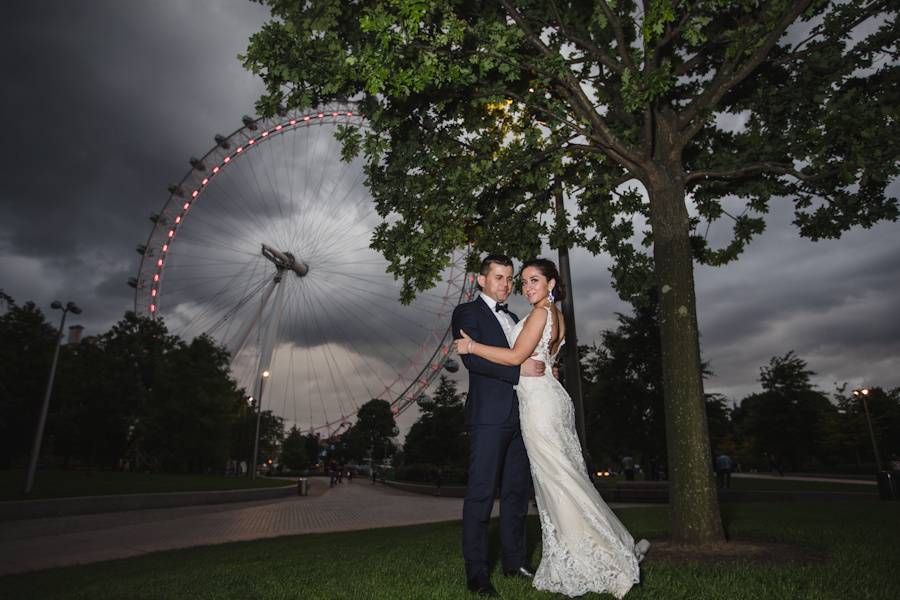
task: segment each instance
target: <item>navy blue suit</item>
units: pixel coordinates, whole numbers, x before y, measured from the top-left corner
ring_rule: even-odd
[[[519,382],[519,367],[499,365],[466,353],[461,359],[469,373],[469,386],[465,409],[467,427],[470,438],[469,476],[463,512],[463,552],[468,580],[489,573],[487,532],[496,488],[500,486],[500,516],[503,571],[512,571],[526,564],[525,520],[527,513],[531,480],[530,469],[519,423],[518,400],[513,386]],[[489,305],[480,297],[473,301],[457,306],[453,313],[452,324],[454,338],[461,339],[460,330],[464,330],[473,340],[489,345],[509,348],[508,342],[501,326]]]

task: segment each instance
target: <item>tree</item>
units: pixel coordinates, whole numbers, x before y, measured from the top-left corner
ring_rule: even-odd
[[[257,415],[255,405],[247,405],[245,402],[240,415],[232,425],[232,456],[239,461],[245,461],[248,466],[252,464],[254,441],[256,430]],[[269,459],[276,460],[284,435],[284,419],[276,415],[270,410],[263,410],[259,416],[258,464],[264,464]]]
[[[821,462],[828,453],[825,446],[829,421],[836,413],[836,408],[822,392],[816,390],[810,379],[815,373],[807,369],[807,363],[790,351],[784,355],[773,357],[769,364],[760,368],[760,381],[764,391],[745,397],[735,411],[734,420],[741,436],[752,440],[756,460],[761,460],[765,453],[797,472],[814,461]]]
[[[604,464],[638,452],[646,473],[654,473],[656,467],[667,462],[660,332],[657,303],[653,300],[655,291],[649,290],[646,301],[636,303],[633,315],[616,314],[619,324],[616,329],[601,332],[601,345],[581,348],[589,447],[592,458]],[[719,448],[730,435],[730,413],[723,397],[712,394],[706,394],[706,414],[713,448]],[[711,374],[703,362],[704,375]]]
[[[837,411],[831,433],[836,452],[849,462],[854,462],[862,468],[864,461],[874,466],[875,458],[865,413],[861,398],[850,393],[845,385],[839,388],[835,397],[837,404]],[[871,387],[866,397],[872,427],[881,460],[885,462],[894,457],[900,457],[900,388],[885,390],[879,387]],[[888,468],[883,463],[881,468]]]
[[[54,344],[58,342],[56,328],[49,323],[40,309],[32,301],[20,306],[9,296],[0,290],[0,300],[5,304],[6,312],[0,316],[0,392],[0,468],[9,468],[12,462],[27,456],[35,433],[42,399],[46,386]]]
[[[347,449],[351,458],[358,460],[364,455],[370,453],[372,462],[380,461],[392,454],[395,449],[391,440],[398,435],[399,431],[396,425],[390,405],[387,401],[379,399],[372,399],[361,406],[357,414],[357,421],[344,435],[342,439],[347,445]]]
[[[306,439],[296,426],[292,426],[282,442],[280,464],[290,470],[296,471],[301,469],[308,465],[310,458],[306,450]]]
[[[462,467],[466,465],[468,460],[468,446],[463,405],[463,396],[457,390],[455,382],[442,375],[433,397],[421,396],[417,402],[422,415],[412,426],[406,436],[403,450],[406,463],[426,463],[441,467],[453,466]]]
[[[647,472],[666,461],[666,447],[663,389],[659,326],[656,307],[650,302],[636,304],[634,315],[616,314],[619,324],[616,329],[601,332],[601,345],[582,348],[582,356],[587,435],[590,454],[601,468],[608,461],[619,460],[623,455],[637,453]]]
[[[221,470],[231,456],[232,426],[246,406],[243,391],[238,389],[229,372],[230,358],[227,352],[207,336],[200,336],[187,343],[180,341],[165,356],[165,375],[155,382],[142,421],[144,452],[152,456],[168,471],[190,471]]]
[[[536,0],[453,1],[371,0],[363,2],[266,0],[276,18],[253,36],[243,63],[266,82],[257,110],[269,116],[286,107],[307,107],[340,98],[359,98],[368,120],[368,132],[342,131],[345,156],[365,154],[367,179],[383,221],[372,241],[404,283],[403,300],[435,284],[452,251],[471,242],[475,251],[504,250],[519,258],[536,256],[546,235],[553,246],[575,244],[616,258],[612,272],[619,294],[631,298],[650,285],[660,289],[663,376],[671,486],[672,537],[681,543],[723,540],[714,483],[708,469],[709,444],[705,417],[693,273],[693,261],[719,266],[733,260],[764,227],[768,203],[774,196],[793,203],[800,234],[811,239],[836,238],[849,228],[898,218],[897,201],[885,193],[900,168],[900,121],[897,117],[897,4],[886,0],[847,2],[788,0],[727,2],[672,0],[571,2]],[[707,225],[722,219],[733,220],[733,240],[718,249],[706,244]],[[547,218],[555,189],[577,202],[575,220]]]

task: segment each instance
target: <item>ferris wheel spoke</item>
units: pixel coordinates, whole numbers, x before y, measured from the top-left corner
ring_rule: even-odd
[[[385,327],[387,332],[396,334],[397,330],[393,328],[382,319],[367,319],[372,313],[372,306],[367,306],[361,302],[356,301],[354,295],[340,295],[338,288],[331,288],[331,294],[327,291],[321,295],[328,298],[330,302],[321,304],[324,311],[330,311],[339,307],[341,311],[353,317],[370,331],[377,327]],[[407,356],[402,349],[391,343],[391,347],[406,360],[412,361],[411,357]],[[407,324],[408,320],[402,315],[392,312],[394,316],[398,317],[397,323]],[[399,331],[404,332],[407,338],[414,342],[418,341],[406,332],[405,328],[401,327]],[[428,329],[416,323],[415,328]],[[343,323],[342,319],[335,319],[339,323]]]
[[[313,301],[317,303],[322,313],[329,317],[329,321],[335,323],[340,330],[345,339],[351,340],[355,337],[346,330],[344,326],[349,320],[360,324],[361,329],[368,332],[372,329],[366,329],[367,325],[367,320],[363,317],[368,314],[363,310],[358,312],[353,310],[334,300],[333,294],[324,293],[313,296]],[[407,360],[412,360],[402,350],[395,345],[391,344],[397,355],[401,356]],[[378,377],[378,371],[373,368],[372,371]],[[328,302],[324,301],[323,297],[329,300]],[[341,311],[336,310],[340,305]],[[350,315],[351,319],[345,317]]]
[[[214,335],[221,325],[231,319],[238,310],[242,308],[257,294],[265,287],[267,280],[263,279],[243,297],[224,301],[222,294],[212,294],[208,296],[199,298],[195,303],[204,307],[201,311],[193,315],[184,325],[182,329],[197,333],[206,333]],[[225,305],[230,306],[229,309],[218,308]]]
[[[350,274],[336,271],[328,272],[332,280],[341,277],[363,284],[371,284],[367,287],[354,286],[348,283],[339,284],[358,291],[368,291],[371,287],[378,286],[383,287],[384,282],[379,280]],[[425,292],[420,292],[414,301],[410,306],[416,305],[420,307],[427,303],[440,306],[446,304],[446,298]],[[399,289],[391,287],[391,290],[397,293],[393,295],[381,292],[380,296],[391,302],[395,302],[400,298]]]

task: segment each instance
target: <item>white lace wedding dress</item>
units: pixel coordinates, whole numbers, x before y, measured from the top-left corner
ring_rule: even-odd
[[[534,357],[548,365],[542,377],[522,377],[516,387],[519,402],[521,429],[531,467],[542,532],[542,558],[533,581],[535,588],[575,597],[589,592],[610,593],[621,599],[639,579],[639,563],[648,545],[644,540],[635,548],[634,539],[601,497],[588,477],[575,426],[573,403],[563,387],[553,376],[551,367],[550,340],[554,311],[548,308],[548,319]],[[513,342],[521,331],[524,323],[524,318],[512,332]]]

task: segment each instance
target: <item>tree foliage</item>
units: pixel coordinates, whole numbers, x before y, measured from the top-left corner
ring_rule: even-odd
[[[441,374],[437,388],[432,397],[425,396],[419,397],[418,404],[421,414],[418,420],[412,426],[406,436],[403,449],[406,464],[421,463],[444,467],[464,468],[468,462],[468,440],[466,432],[463,402],[463,395],[457,391],[456,383]]]
[[[371,128],[364,136],[345,131],[349,151],[367,154],[369,183],[381,213],[401,216],[380,228],[374,241],[407,285],[406,296],[433,285],[453,249],[473,240],[479,250],[503,249],[522,258],[536,255],[553,221],[536,217],[548,212],[550,181],[558,181],[580,206],[569,240],[617,257],[616,278],[630,297],[635,266],[649,264],[636,240],[652,241],[651,232],[634,230],[652,210],[635,187],[622,190],[621,184],[635,180],[648,189],[658,187],[656,168],[674,168],[694,212],[691,223],[694,257],[704,263],[723,264],[737,257],[747,242],[762,231],[770,199],[782,196],[793,201],[801,234],[812,239],[837,237],[849,227],[898,217],[896,201],[884,192],[898,171],[897,6],[883,0],[851,2],[773,1],[544,2],[372,1],[354,3],[326,0],[304,3],[268,0],[275,18],[253,36],[243,63],[265,80],[267,90],[257,109],[273,115],[279,106],[308,107],[339,98],[360,98]],[[710,248],[705,241],[706,224],[724,219],[732,223],[733,241],[722,248]]]
[[[791,351],[782,356],[773,357],[768,364],[760,369],[760,380],[763,391],[744,398],[735,412],[736,427],[742,437],[751,440],[752,457],[759,463],[765,454],[773,457],[786,468],[798,472],[814,458],[821,459],[827,455],[827,432],[830,422],[836,417],[836,408],[825,394],[815,388],[809,379],[816,373],[807,369],[807,364]]]
[[[43,447],[43,456],[64,462],[106,468],[128,467],[132,469],[183,472],[223,471],[229,459],[251,461],[257,413],[230,376],[228,352],[203,335],[188,343],[169,333],[161,321],[141,318],[129,312],[106,332],[61,347]],[[5,466],[23,461],[31,446],[57,332],[32,302],[19,307],[12,298],[2,295],[7,310],[0,318],[0,435]],[[275,457],[283,432],[283,420],[268,411],[262,412],[260,442],[262,460]]]
[[[9,467],[12,461],[27,456],[34,434],[57,334],[57,329],[47,322],[43,313],[32,301],[19,306],[13,298],[0,291],[0,299],[5,305],[5,312],[0,317],[0,397],[0,467]]]

